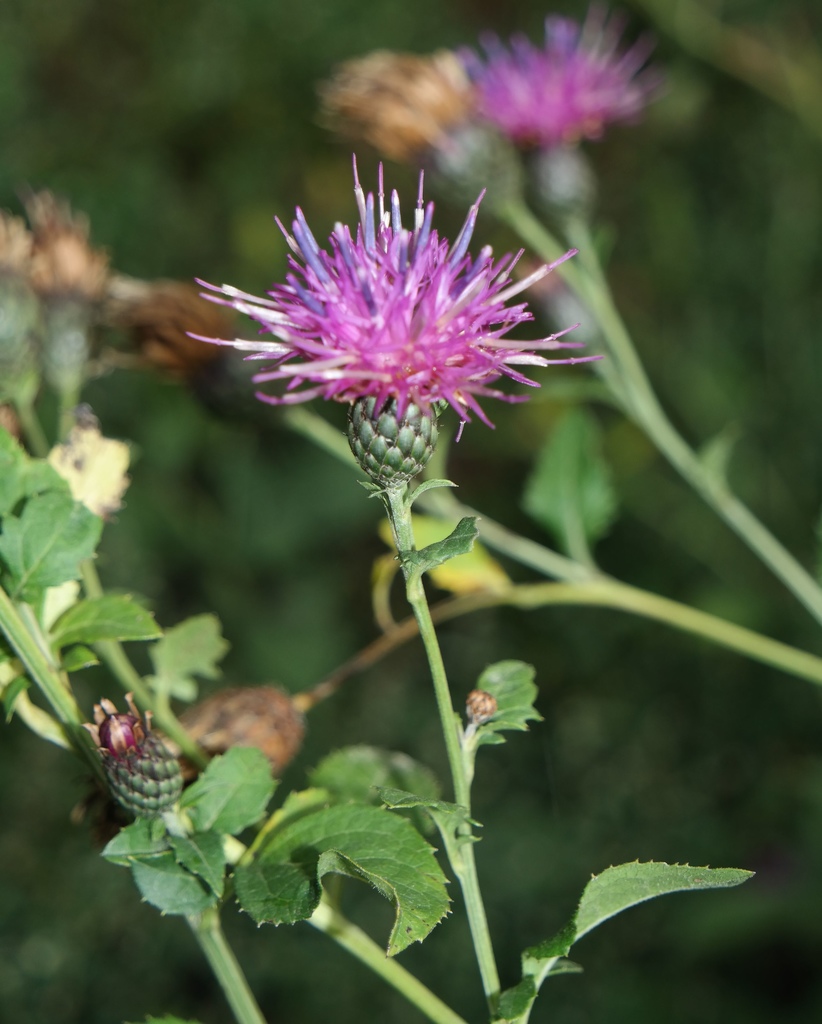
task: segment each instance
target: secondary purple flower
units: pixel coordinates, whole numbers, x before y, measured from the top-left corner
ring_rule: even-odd
[[[469,49],[461,54],[477,90],[477,106],[480,114],[496,125],[503,133],[521,145],[545,148],[601,137],[608,122],[634,122],[662,83],[660,72],[644,66],[653,45],[646,36],[628,49],[619,50],[622,23],[613,17],[609,22],[604,8],[593,5],[584,24],[558,16],[546,18],[544,47],[537,47],[522,35],[513,36],[507,48],[494,34],[481,39],[487,55],[485,60]]]
[[[386,210],[381,167],[378,193],[364,195],[354,164],[355,192],[360,222],[355,234],[338,222],[325,249],[319,247],[299,207],[290,233],[277,221],[294,253],[285,284],[276,284],[265,298],[246,294],[231,286],[203,285],[215,294],[207,296],[252,317],[277,340],[203,339],[251,353],[247,358],[271,362],[253,378],[256,384],[286,384],[278,394],[258,392],[257,397],[272,404],[292,404],[320,397],[348,403],[372,397],[378,409],[394,399],[400,417],[410,403],[427,413],[433,403],[448,402],[464,421],[473,413],[488,423],[477,399],[491,397],[512,401],[524,400],[491,387],[501,376],[532,386],[539,386],[517,368],[596,358],[549,359],[542,353],[577,345],[559,340],[567,331],[534,341],[517,341],[505,338],[512,329],[534,318],[523,303],[505,304],[574,253],[575,249],[515,283],[510,275],[519,257],[494,260],[490,246],[482,249],[475,260],[467,251],[478,213],[479,200],[471,208],[463,228],[452,246],[432,228],[433,203],[423,204],[422,176],[412,229],[403,228],[397,192],[393,192]]]

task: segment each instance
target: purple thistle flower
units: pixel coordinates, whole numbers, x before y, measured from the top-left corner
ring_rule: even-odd
[[[412,402],[427,414],[433,403],[448,402],[465,422],[473,413],[490,425],[477,399],[492,397],[511,402],[525,399],[503,393],[490,385],[503,376],[530,386],[539,385],[516,368],[599,358],[548,359],[543,353],[576,344],[559,340],[568,330],[534,341],[515,341],[504,338],[513,328],[534,318],[523,302],[507,307],[506,303],[575,253],[575,249],[515,283],[510,277],[519,256],[493,260],[491,247],[484,247],[475,259],[467,252],[482,195],[473,206],[453,246],[432,228],[433,203],[423,204],[421,176],[413,229],[403,229],[398,194],[393,192],[386,210],[381,166],[378,193],[363,194],[354,161],[355,194],[360,221],[355,238],[347,225],[335,224],[327,250],[319,247],[299,207],[290,233],[276,220],[294,253],[285,284],[274,285],[267,298],[252,296],[226,284],[220,287],[201,282],[212,294],[204,296],[249,315],[278,340],[202,339],[251,353],[247,358],[272,362],[252,378],[256,384],[287,382],[280,394],[257,393],[257,398],[274,405],[299,403],[318,397],[349,403],[372,396],[378,409],[393,398],[397,403],[399,417]]]
[[[477,90],[477,106],[480,114],[497,126],[503,134],[522,145],[546,148],[601,137],[608,122],[635,122],[661,85],[662,73],[644,66],[654,43],[646,36],[620,53],[619,43],[623,25],[621,19],[608,18],[603,6],[592,5],[583,25],[573,20],[555,16],[546,18],[544,47],[536,47],[523,35],[512,36],[508,49],[497,36],[488,34],[481,41],[487,55],[486,61],[468,48],[460,54]]]

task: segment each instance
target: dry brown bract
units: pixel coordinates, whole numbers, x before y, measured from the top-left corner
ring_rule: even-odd
[[[85,215],[72,213],[70,206],[47,191],[31,194],[25,198],[25,206],[32,229],[33,241],[30,269],[30,283],[37,292],[48,298],[76,297],[89,302],[97,302],[104,293],[108,276],[108,255],[102,250],[92,248],[89,243],[89,222]]]
[[[331,79],[321,85],[319,90],[325,121],[329,127],[353,139],[362,139],[384,154],[399,161],[414,162],[426,150],[443,146],[449,131],[469,118],[473,107],[472,87],[460,61],[451,51],[441,50],[428,57],[378,50],[368,56],[343,63]]]

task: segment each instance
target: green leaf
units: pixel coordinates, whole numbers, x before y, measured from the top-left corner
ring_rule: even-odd
[[[216,831],[197,832],[189,836],[169,836],[169,842],[179,864],[202,879],[217,897],[222,897],[224,886],[225,858],[222,838]]]
[[[675,892],[705,890],[737,886],[753,876],[753,872],[740,869],[726,868],[715,869],[653,862],[634,862],[610,868],[593,877],[584,890],[576,916],[576,941],[607,919],[632,906],[661,895]]]
[[[58,650],[65,646],[77,643],[90,644],[108,640],[126,641],[154,639],[162,635],[162,631],[157,624],[152,614],[127,595],[107,595],[81,601],[69,608],[57,621],[51,631],[53,646]]]
[[[102,520],[74,501],[69,494],[50,491],[30,498],[26,503],[19,517],[9,516],[3,520],[3,532],[0,536],[0,557],[7,566],[6,580],[12,597],[34,602],[45,589],[79,577],[81,562],[93,554],[101,533]]]
[[[464,517],[459,521],[451,534],[442,540],[416,551],[401,552],[401,558],[404,566],[419,574],[423,573],[437,567],[450,559],[470,552],[474,542],[479,534],[476,517]]]
[[[187,809],[196,831],[205,832],[211,830],[235,834],[259,820],[263,814],[276,786],[268,760],[259,749],[234,747],[211,761],[199,779],[184,791],[180,806]]]
[[[423,482],[415,488],[408,500],[409,507],[423,494],[431,489],[448,488],[456,488],[458,484],[446,479],[430,479]]]
[[[504,991],[500,995],[496,1015],[498,1019],[507,1020],[514,1020],[522,1016],[533,1003],[537,993],[536,985],[532,977],[524,976],[517,985]]]
[[[0,518],[8,514],[22,498],[47,490],[57,490],[68,494],[68,484],[43,460],[31,459],[17,441],[4,429],[0,427]]]
[[[161,819],[139,818],[122,829],[103,849],[102,856],[113,863],[123,866],[130,866],[135,860],[158,856],[166,852],[169,846],[165,827]]]
[[[564,415],[558,422],[539,456],[526,485],[522,503],[525,511],[555,535],[558,541],[566,551],[574,555],[587,551],[587,546],[601,538],[608,530],[616,515],[617,499],[612,485],[610,472],[600,453],[599,431],[595,418],[582,408],[575,408]]]
[[[135,860],[131,865],[133,878],[144,900],[148,902],[166,914],[187,915],[199,913],[217,902],[217,898],[198,878],[177,862],[174,852],[169,851],[145,860]]]
[[[99,660],[93,651],[89,648],[82,645],[78,645],[63,654],[62,659],[62,666],[65,671],[70,672],[75,672],[99,664]]]
[[[217,665],[227,652],[230,644],[222,637],[220,623],[215,615],[203,614],[188,619],[165,631],[163,638],[150,648],[150,654],[156,673],[152,681],[156,691],[188,701],[195,699],[197,694],[197,685],[193,676],[201,676],[208,679],[217,679],[220,673]]]
[[[539,691],[534,681],[535,672],[532,666],[516,660],[507,660],[489,666],[477,680],[477,688],[491,694],[497,700],[497,711],[491,720],[477,727],[475,745],[496,744],[506,742],[499,734],[503,731],[527,731],[529,721],[541,721],[542,717],[533,706]]]
[[[525,951],[523,955],[524,974],[543,975],[558,957],[566,955],[573,944],[600,924],[619,913],[642,902],[668,893],[734,887],[753,876],[753,872],[740,869],[696,867],[655,862],[633,862],[609,868],[592,878],[584,890],[576,914],[557,935]]]
[[[2,698],[5,711],[5,720],[8,725],[14,714],[14,709],[15,703],[20,694],[28,688],[29,684],[28,678],[24,676],[18,676],[2,689]]]
[[[322,760],[310,774],[311,786],[321,787],[339,800],[380,803],[379,787],[393,787],[397,790],[409,790],[429,799],[436,799],[440,792],[439,782],[431,770],[403,753],[362,745],[348,747],[334,752]]]
[[[328,807],[289,822],[271,834],[256,861],[249,866],[240,866],[235,873],[236,891],[242,907],[258,922],[287,923],[307,918],[319,904],[321,879],[328,873],[343,874],[369,883],[396,906],[396,917],[387,952],[393,955],[415,941],[421,941],[448,912],[446,881],[434,857],[434,850],[407,821],[371,806],[348,804]]]
[[[234,887],[239,904],[257,923],[292,924],[309,918],[319,903],[319,890],[314,871],[306,870],[303,865],[276,862],[266,859],[238,866],[233,875]]]

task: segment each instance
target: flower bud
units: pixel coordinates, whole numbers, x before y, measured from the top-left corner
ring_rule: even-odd
[[[94,723],[85,725],[98,747],[112,795],[120,805],[137,817],[155,817],[176,803],[182,790],[182,777],[179,764],[157,737],[151,733],[150,712],[143,719],[133,701],[131,694],[126,694],[129,713],[120,713],[111,701],[103,699],[94,708]]]
[[[466,697],[466,713],[472,726],[477,726],[483,724],[491,719],[496,714],[498,707],[496,698],[485,690],[473,689]]]
[[[436,446],[438,435],[435,410],[424,413],[415,403],[408,403],[402,416],[397,415],[397,401],[391,398],[377,410],[375,397],[360,398],[350,406],[347,434],[351,449],[360,466],[374,482],[383,487],[402,485],[420,473],[430,458]]]
[[[590,218],[596,199],[597,187],[595,175],[588,160],[578,147],[566,146],[557,146],[537,151],[529,157],[528,164],[536,199],[549,215],[555,217],[578,216],[585,220]]]

